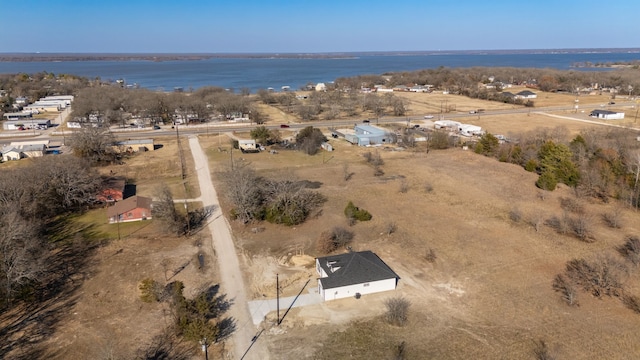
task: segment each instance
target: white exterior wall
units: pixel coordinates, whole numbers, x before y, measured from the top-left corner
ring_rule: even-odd
[[[249,150],[255,150],[256,148],[256,144],[255,140],[239,140],[238,143],[238,145],[240,149]]]
[[[380,292],[394,290],[396,287],[396,281],[395,277],[390,279],[382,280],[368,283],[351,285],[329,289],[323,289],[319,278],[318,281],[318,290],[324,301],[334,300],[344,298],[355,297],[356,293],[363,295]]]
[[[609,120],[622,119],[624,119],[624,113],[617,113],[613,114],[603,114],[599,117],[601,118]]]
[[[2,158],[4,162],[5,161],[18,160],[22,158],[22,154],[18,151],[9,151],[9,152],[2,154]]]

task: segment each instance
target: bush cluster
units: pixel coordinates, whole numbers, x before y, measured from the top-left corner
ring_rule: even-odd
[[[359,221],[367,221],[371,220],[372,216],[367,210],[361,209],[353,204],[350,200],[345,208],[344,212],[346,217],[352,222]]]

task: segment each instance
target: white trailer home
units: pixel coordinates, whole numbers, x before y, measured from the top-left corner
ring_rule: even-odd
[[[351,297],[358,297],[362,295],[393,290],[397,287],[399,276],[372,251],[362,251],[324,257],[316,258],[316,270],[320,277],[318,281],[318,292],[325,301]]]
[[[460,125],[463,125],[459,122],[458,122],[450,120],[436,120],[438,121],[434,121],[434,128],[437,129],[442,129],[457,130]]]
[[[249,152],[258,150],[258,148],[255,140],[244,140],[240,139],[242,140],[238,140],[238,146],[240,150],[244,152],[245,151]]]
[[[468,124],[462,124],[458,126],[458,131],[460,135],[464,136],[468,136],[468,137],[476,135],[482,135],[483,132],[481,127],[479,126],[472,125]]]
[[[609,120],[624,119],[625,112],[616,112],[608,110],[604,110],[596,109],[591,112],[589,116],[601,119]]]

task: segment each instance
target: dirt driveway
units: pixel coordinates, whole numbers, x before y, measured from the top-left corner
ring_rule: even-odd
[[[257,334],[257,329],[253,324],[247,301],[243,278],[231,233],[230,227],[222,213],[214,186],[212,182],[207,158],[196,136],[191,136],[189,140],[190,149],[194,159],[203,206],[215,209],[208,225],[212,240],[211,245],[214,250],[218,262],[221,279],[221,289],[233,302],[230,312],[236,322],[237,327],[232,339],[234,351],[236,359],[269,359],[269,353],[259,340],[251,342]],[[245,353],[251,345],[250,351],[243,357]]]

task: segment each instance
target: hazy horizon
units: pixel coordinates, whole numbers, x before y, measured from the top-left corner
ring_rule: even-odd
[[[398,1],[365,0],[312,2],[284,0],[269,2],[254,0],[220,1],[188,0],[181,1],[115,0],[108,2],[26,0],[4,4],[4,14],[34,14],[25,21],[25,16],[4,16],[0,33],[0,53],[19,53],[214,54],[254,54],[396,52],[430,51],[434,52],[555,49],[619,49],[634,48],[639,45],[634,34],[640,30],[640,25],[635,18],[640,9],[640,2],[620,2],[604,3],[594,0],[571,0],[559,2],[544,0],[533,3],[498,0],[487,3],[470,0]],[[615,21],[603,26],[603,12],[615,15]]]

